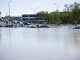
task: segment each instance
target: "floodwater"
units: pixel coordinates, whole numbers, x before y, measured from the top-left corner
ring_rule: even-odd
[[[72,29],[68,26],[67,25],[65,26],[54,26],[51,28],[0,28],[0,60],[80,60],[80,30],[78,29]]]

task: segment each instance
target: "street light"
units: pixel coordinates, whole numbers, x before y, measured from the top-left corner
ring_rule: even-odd
[[[9,25],[10,23],[10,3],[13,1],[9,1],[8,3],[9,13]]]
[[[53,4],[57,6],[56,12],[57,10],[57,14],[58,14],[59,7],[60,6],[56,3]],[[57,22],[59,26],[60,24],[60,20],[59,15],[57,15],[57,19],[58,19]]]
[[[34,10],[34,15],[35,13],[35,12],[39,7],[35,8],[30,8]]]
[[[9,18],[10,16],[10,3],[13,1],[9,1],[8,3],[9,13]]]
[[[55,3],[53,4],[57,6],[57,10],[56,8],[57,12],[58,12],[59,7],[58,4]]]

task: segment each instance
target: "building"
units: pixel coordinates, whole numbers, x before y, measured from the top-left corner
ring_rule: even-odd
[[[38,18],[37,20],[37,15],[33,14],[23,14],[22,17],[22,21],[27,22],[37,22]]]
[[[38,19],[36,14],[23,14],[22,16],[22,20],[23,22],[27,22],[32,23],[30,22],[37,23],[41,23],[45,21],[46,20],[40,20]]]
[[[21,21],[21,17],[19,16],[12,16],[8,17],[10,16],[5,16],[4,19],[4,21],[12,21],[16,20],[17,21]]]
[[[11,25],[16,22],[17,23],[19,23],[21,21],[21,17],[19,16],[12,16],[8,17],[10,16],[5,16],[4,18],[3,16],[3,21],[7,23],[9,25]]]

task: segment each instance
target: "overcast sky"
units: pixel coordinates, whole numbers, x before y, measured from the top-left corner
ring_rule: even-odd
[[[57,5],[59,6],[59,8],[58,7],[59,11],[63,11],[64,8],[64,4],[69,4],[72,3],[76,1],[76,2],[80,2],[80,0],[0,0],[0,10],[2,12],[2,16],[6,16],[6,14],[9,15],[9,8],[8,8],[8,3],[9,1],[13,1],[10,4],[11,9],[10,10],[11,10],[11,15],[13,15],[13,16],[18,16],[18,15],[21,16],[22,14],[33,14],[34,13],[34,9],[36,9],[35,11],[35,13],[39,12],[39,11],[48,11],[48,12],[56,11],[57,8]],[[56,3],[57,5],[53,4]],[[37,8],[38,6],[39,8]],[[31,8],[33,8],[31,9]],[[36,8],[37,8],[37,9]]]

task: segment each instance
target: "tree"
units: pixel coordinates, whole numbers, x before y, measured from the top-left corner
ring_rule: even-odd
[[[77,23],[80,19],[80,4],[76,2],[72,3],[74,4],[67,5],[69,4],[64,5],[67,10],[67,11],[64,12],[68,12],[70,17],[67,18],[72,19],[70,21],[74,20],[73,21],[73,22],[75,25],[76,27],[77,25]]]
[[[42,11],[37,13],[37,17],[39,20],[43,20],[48,21],[49,17],[49,15],[47,11]]]
[[[38,19],[43,20],[45,20],[48,13],[49,12],[40,11],[42,12],[38,12],[37,15]]]
[[[80,19],[80,4],[76,2],[74,2],[74,3],[70,5],[70,10],[71,8],[73,22],[75,23],[75,26],[77,26],[77,23]]]

